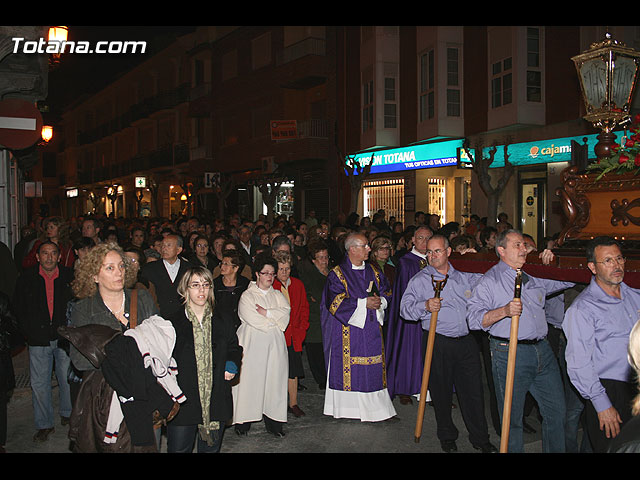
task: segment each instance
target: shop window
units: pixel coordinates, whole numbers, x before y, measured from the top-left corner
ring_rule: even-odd
[[[432,214],[436,214],[440,216],[440,224],[443,225],[446,223],[445,213],[446,215],[446,180],[443,178],[428,178],[428,195],[429,199],[428,208],[428,212]]]
[[[363,194],[364,204],[363,215],[372,218],[375,213],[382,208],[385,212],[386,220],[391,216],[395,216],[396,220],[404,223],[404,179],[396,179],[367,181],[363,183]]]

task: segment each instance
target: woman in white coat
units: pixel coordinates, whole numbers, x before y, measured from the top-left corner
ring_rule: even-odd
[[[258,255],[254,263],[254,271],[255,281],[252,281],[240,298],[238,312],[241,324],[237,331],[238,340],[243,349],[243,357],[238,382],[232,389],[235,432],[240,435],[246,435],[252,423],[264,419],[266,430],[277,437],[284,437],[283,426],[287,418],[288,355],[284,332],[289,322],[290,306],[283,294],[272,287],[279,266],[271,256]]]

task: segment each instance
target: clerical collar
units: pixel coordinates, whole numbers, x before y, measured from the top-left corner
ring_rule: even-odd
[[[352,269],[355,270],[364,270],[366,265],[366,262],[362,261],[364,262],[359,266],[355,266],[357,265],[352,264]]]
[[[420,257],[421,258],[426,259],[426,254],[423,254],[416,250],[415,245],[412,249],[411,253],[415,254],[415,255]]]

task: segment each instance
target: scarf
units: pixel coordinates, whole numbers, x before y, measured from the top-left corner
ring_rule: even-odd
[[[220,422],[210,420],[210,405],[211,393],[213,386],[213,372],[212,361],[213,353],[211,340],[212,318],[212,309],[208,303],[205,307],[202,322],[199,321],[187,303],[185,310],[188,318],[192,324],[199,391],[202,411],[202,415],[203,423],[198,426],[199,433],[202,440],[207,442],[210,447],[214,443],[213,436],[219,435],[220,426]]]

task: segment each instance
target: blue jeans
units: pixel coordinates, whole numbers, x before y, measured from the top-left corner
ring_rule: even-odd
[[[32,392],[32,401],[34,412],[35,427],[39,430],[54,427],[54,412],[52,392],[52,372],[54,368],[58,384],[59,394],[59,412],[61,417],[70,417],[72,409],[69,384],[67,378],[70,361],[68,354],[62,349],[57,347],[57,340],[50,341],[50,346],[29,346],[30,381]]]
[[[216,433],[212,431],[212,436],[214,440],[214,444],[210,446],[202,440],[199,434],[197,425],[189,425],[185,426],[179,425],[172,425],[170,421],[167,425],[167,453],[191,453],[194,447],[194,443],[197,438],[197,453],[218,453],[221,447],[224,430],[224,424],[222,424],[220,430]]]
[[[557,360],[546,338],[535,345],[519,344],[517,348],[508,447],[508,452],[523,453],[524,449],[522,420],[526,393],[529,391],[536,401],[543,419],[542,424],[542,445],[544,453],[565,452],[565,423],[566,411],[564,391]],[[495,389],[501,417],[503,413],[509,342],[489,338]]]

